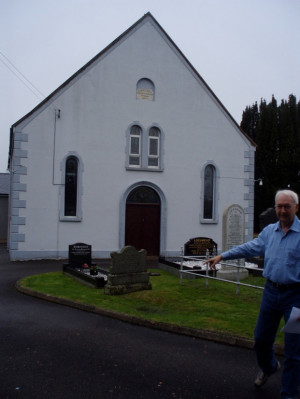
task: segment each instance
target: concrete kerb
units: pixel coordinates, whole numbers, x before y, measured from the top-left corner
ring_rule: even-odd
[[[21,286],[20,281],[16,281],[15,287],[20,293],[51,302],[75,308],[81,310],[98,314],[107,317],[117,319],[121,321],[145,327],[188,336],[200,339],[203,339],[216,342],[222,344],[250,349],[255,345],[253,340],[235,336],[226,335],[221,333],[204,330],[195,329],[174,325],[167,323],[152,321],[104,309],[78,302],[74,302],[67,299],[56,297],[26,288]],[[284,350],[283,346],[276,344],[274,348],[276,355],[284,355]]]

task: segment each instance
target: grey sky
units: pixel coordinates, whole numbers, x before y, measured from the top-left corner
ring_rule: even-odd
[[[185,0],[91,0],[0,0],[0,172],[5,172],[7,165],[10,126],[31,110],[44,98],[39,93],[39,98],[28,89],[29,83],[15,70],[9,61],[42,93],[47,96],[81,67],[146,13],[150,11],[239,124],[246,105],[251,105],[262,98],[270,101],[273,93],[277,100],[286,99],[292,92],[300,101],[300,0]]]

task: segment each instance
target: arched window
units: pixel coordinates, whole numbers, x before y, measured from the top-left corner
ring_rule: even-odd
[[[214,177],[215,173],[214,168],[212,165],[207,165],[205,169],[204,180],[204,198],[203,215],[204,219],[213,219],[213,212],[214,190]]]
[[[148,100],[152,101],[154,100],[155,90],[153,82],[149,79],[145,78],[141,78],[137,83],[136,88],[136,98],[140,100]]]
[[[158,194],[157,194],[155,190],[147,186],[138,186],[138,187],[131,191],[132,192],[128,195],[126,203],[129,204],[140,204],[144,203],[153,204],[160,204],[160,199]]]
[[[159,166],[160,146],[160,130],[156,127],[151,127],[149,132],[148,151],[148,166],[151,168],[158,168]]]
[[[154,172],[163,172],[163,154],[164,134],[162,130],[156,126],[152,126],[146,129],[137,121],[133,125],[129,126],[126,132],[126,150],[125,148],[126,159],[125,166],[127,170],[133,170],[135,171],[140,170]]]
[[[135,125],[131,127],[130,134],[129,155],[129,164],[130,166],[139,167],[141,164],[141,129],[139,126]]]
[[[214,165],[213,161],[208,161],[202,169],[201,174],[201,196],[202,200],[200,222],[203,223],[218,223],[218,210],[217,202],[218,194],[217,196],[218,184],[218,179],[217,179],[219,175],[218,168]]]
[[[64,216],[77,216],[77,202],[78,170],[78,161],[76,157],[71,156],[66,159],[65,176],[65,197]]]
[[[61,160],[61,174],[60,197],[60,206],[59,215],[60,221],[73,222],[78,222],[82,220],[82,185],[83,163],[81,157],[75,152],[70,152]]]

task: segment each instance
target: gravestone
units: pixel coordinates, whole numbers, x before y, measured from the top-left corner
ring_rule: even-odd
[[[90,245],[83,243],[77,243],[69,245],[69,265],[73,267],[81,267],[85,264],[89,265],[90,267],[92,263],[91,260],[91,245]]]
[[[69,245],[69,256],[68,263],[63,263],[63,272],[82,282],[86,284],[94,287],[99,288],[103,287],[106,283],[106,270],[98,268],[97,264],[92,262],[92,246],[84,243],[77,243]]]
[[[107,283],[104,290],[104,293],[110,295],[118,295],[143,290],[149,290],[153,288],[149,280],[149,273],[147,272],[146,261],[146,256],[147,252],[143,249],[138,251],[132,246],[126,246],[119,252],[112,252],[111,255],[112,263],[108,274]]]
[[[224,211],[223,218],[223,229],[222,233],[223,237],[222,244],[222,253],[234,247],[244,243],[245,237],[245,216],[243,208],[239,205],[235,204],[230,206]],[[242,268],[238,270],[236,267],[230,267],[222,265],[221,269],[217,273],[217,277],[233,281],[237,281],[237,273],[239,273],[239,279],[241,280],[247,278],[249,274],[248,270]],[[240,259],[236,260],[232,260],[229,262],[242,266],[246,265],[244,259]]]
[[[244,211],[242,207],[238,205],[232,205],[225,210],[223,217],[223,235],[222,248],[222,252],[226,251],[230,249],[234,246],[239,245],[244,243],[245,235],[245,220]]]
[[[265,211],[263,212],[259,215],[259,224],[260,230],[262,230],[268,225],[272,223],[276,223],[278,220],[275,209],[272,206]]]
[[[197,238],[192,238],[187,242],[184,245],[184,256],[206,256],[208,250],[209,255],[213,257],[213,254],[217,252],[217,245],[212,239],[205,237],[195,237]]]

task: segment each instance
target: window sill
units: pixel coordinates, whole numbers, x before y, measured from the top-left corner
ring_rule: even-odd
[[[66,216],[62,216],[61,218],[60,216],[60,221],[63,222],[80,222],[82,221],[82,217]]]
[[[218,219],[206,219],[200,218],[200,223],[203,224],[216,224],[218,223]]]
[[[126,170],[131,171],[135,171],[152,172],[163,172],[163,169],[159,168],[150,168],[138,167],[134,167],[126,166]]]

